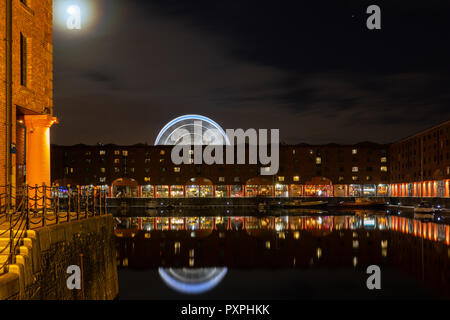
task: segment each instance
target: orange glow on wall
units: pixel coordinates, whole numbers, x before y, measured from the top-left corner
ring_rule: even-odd
[[[58,120],[50,115],[25,115],[24,118],[25,124],[27,128],[27,166],[26,179],[28,184],[33,185],[51,184],[50,175],[50,127]]]
[[[450,193],[449,195],[450,191],[449,188],[450,180],[446,180],[445,183],[445,197],[450,197]]]

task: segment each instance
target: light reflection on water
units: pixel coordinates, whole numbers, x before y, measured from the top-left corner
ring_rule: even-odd
[[[274,270],[322,270],[326,268],[335,270],[346,269],[363,270],[374,263],[384,269],[395,270],[414,280],[414,286],[422,286],[437,296],[450,296],[449,262],[450,258],[450,225],[395,215],[388,215],[367,211],[363,214],[352,215],[256,216],[191,216],[123,218],[117,220],[116,234],[118,250],[118,262],[121,269],[158,270],[159,275],[168,287],[185,294],[197,294],[211,291],[223,281],[232,281],[226,274],[234,270],[259,270],[267,268]]]

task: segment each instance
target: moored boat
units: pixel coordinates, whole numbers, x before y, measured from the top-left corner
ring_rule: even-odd
[[[283,208],[323,208],[328,206],[328,202],[326,201],[310,201],[296,200],[292,200],[294,201],[287,202],[283,204],[282,203]]]
[[[386,204],[383,200],[374,200],[366,198],[356,198],[354,202],[345,202],[343,201],[338,203],[336,206],[342,208],[383,208],[387,205]]]

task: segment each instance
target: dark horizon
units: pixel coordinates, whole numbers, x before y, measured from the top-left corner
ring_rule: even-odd
[[[438,0],[401,2],[397,1],[380,1],[382,30],[366,29],[366,9],[372,2],[351,0],[341,3],[329,2],[273,3],[246,1],[237,3],[200,1],[195,3],[180,3],[176,1],[143,0],[95,0],[89,6],[97,9],[96,18],[80,31],[68,31],[55,24],[54,31],[55,114],[61,122],[52,128],[52,141],[60,145],[110,143],[128,145],[140,142],[151,144],[165,123],[182,114],[200,114],[209,117],[225,128],[280,128],[280,139],[288,144],[301,143],[320,145],[332,142],[339,144],[354,144],[360,141],[371,141],[382,144],[394,142],[450,119],[450,95],[447,88],[450,81],[450,45],[447,40],[449,4]],[[55,9],[55,21],[59,13]]]

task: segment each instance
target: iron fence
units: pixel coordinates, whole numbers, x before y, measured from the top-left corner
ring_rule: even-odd
[[[107,204],[106,202],[107,192],[104,188],[89,186],[78,186],[74,187],[37,185],[33,186],[25,185],[17,187],[10,185],[0,187],[0,274],[6,272],[9,265],[15,263],[15,256],[19,251],[27,230],[83,219],[103,215],[107,213]]]

